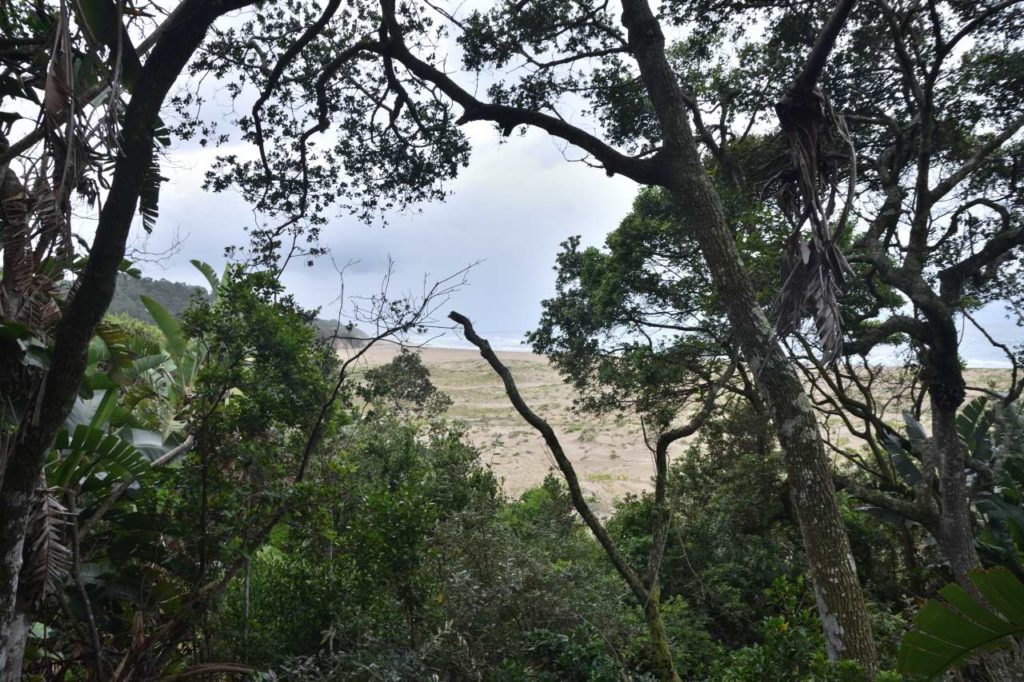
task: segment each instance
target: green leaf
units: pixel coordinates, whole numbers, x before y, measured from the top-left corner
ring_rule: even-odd
[[[910,412],[904,411],[902,415],[907,429],[908,439],[915,454],[920,456],[925,452],[927,445],[927,436],[922,425]]]
[[[89,426],[95,429],[100,429],[107,422],[116,404],[118,392],[116,388],[109,388],[104,393],[97,408],[90,421]]]
[[[55,448],[65,452],[64,456],[51,459],[47,467],[47,480],[49,485],[63,486],[91,479],[82,486],[105,487],[114,479],[133,480],[145,475],[149,470],[149,460],[130,443],[118,436],[80,423],[68,437],[67,430],[63,430],[56,440]],[[101,472],[106,474],[100,478],[95,475]]]
[[[977,458],[983,461],[989,461],[993,453],[987,436],[993,424],[993,416],[988,407],[988,399],[983,396],[975,399],[965,405],[956,418],[956,426],[959,437],[973,457]]]
[[[0,325],[0,339],[9,340],[24,339],[32,336],[31,330],[26,325],[13,322],[2,322]]]
[[[896,669],[903,675],[911,679],[934,679],[949,669],[981,651],[1000,647],[1007,643],[1007,638],[1024,633],[1024,586],[1009,570],[998,568],[990,570],[978,570],[970,573],[970,581],[985,600],[985,604],[980,603],[958,584],[951,584],[941,589],[939,597],[928,602],[915,617],[912,630],[903,638]]]
[[[119,266],[119,271],[124,274],[135,279],[139,279],[141,276],[141,271],[137,268],[134,267],[134,263],[127,259],[122,259],[122,260]]]
[[[159,196],[162,183],[168,179],[161,175],[159,153],[156,145],[154,145],[150,161],[143,176],[139,196],[139,211],[143,221],[143,227],[147,233],[151,233],[156,223],[159,213]]]
[[[211,288],[211,292],[215,295],[219,288],[220,282],[213,268],[207,263],[194,259],[190,260],[190,262],[194,267],[202,273],[208,282]]]
[[[886,448],[890,454],[890,458],[894,467],[901,478],[907,485],[912,487],[916,486],[922,482],[923,477],[919,469],[905,450],[899,440],[894,434],[889,433],[884,442]]]
[[[158,327],[164,335],[166,351],[174,358],[180,358],[186,352],[186,339],[180,323],[166,308],[148,296],[142,295],[140,299],[150,313]]]
[[[141,62],[137,52],[123,24],[119,21],[117,8],[113,0],[80,0],[72,4],[79,20],[86,29],[86,34],[95,47],[103,46],[109,50],[110,67],[116,66],[113,62],[120,53],[121,59],[120,69],[123,83],[128,91],[132,91],[141,71]]]

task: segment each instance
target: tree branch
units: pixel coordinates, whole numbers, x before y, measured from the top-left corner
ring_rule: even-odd
[[[963,164],[928,192],[928,202],[933,204],[951,191],[962,181],[988,159],[989,155],[1000,147],[1006,142],[1024,126],[1024,114],[1009,123],[1003,130],[977,149],[973,155]]]
[[[648,597],[647,590],[638,577],[622,556],[614,542],[585,499],[574,467],[566,455],[557,436],[551,426],[529,408],[521,396],[510,371],[498,358],[487,341],[477,334],[468,318],[454,311],[449,314],[450,319],[462,326],[465,337],[479,349],[480,353],[502,380],[509,399],[520,416],[542,435],[566,481],[574,507],[603,548],[616,569],[629,586],[640,604],[646,604]]]
[[[839,35],[845,26],[856,0],[840,0],[830,16],[825,26],[819,34],[811,51],[807,58],[801,71],[794,80],[791,87],[797,91],[810,92],[817,84]]]
[[[556,117],[531,110],[481,101],[459,85],[446,74],[412,54],[403,40],[401,28],[396,18],[394,0],[382,0],[383,20],[389,38],[376,50],[383,56],[390,56],[399,62],[415,76],[438,87],[446,96],[464,109],[463,114],[456,123],[460,125],[474,121],[490,121],[496,123],[507,137],[518,124],[535,127],[582,149],[600,162],[609,175],[620,174],[640,184],[661,184],[660,160],[657,155],[647,158],[631,157],[621,153],[596,137]]]

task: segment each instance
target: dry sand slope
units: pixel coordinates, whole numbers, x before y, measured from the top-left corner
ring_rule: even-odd
[[[498,351],[498,355],[511,371],[527,404],[552,425],[576,468],[584,491],[595,500],[596,507],[604,514],[610,511],[614,501],[631,492],[638,493],[649,488],[653,469],[651,454],[644,444],[639,421],[627,415],[601,418],[575,415],[572,411],[573,393],[543,356],[527,352]],[[496,472],[508,494],[515,496],[541,483],[548,471],[557,471],[553,460],[540,436],[514,411],[506,396],[500,379],[475,350],[433,348],[418,349],[431,373],[432,382],[454,400],[448,416],[468,424],[470,441],[479,449],[481,460]],[[364,357],[367,365],[386,363],[398,353],[397,346],[383,344],[370,349]]]
[[[527,352],[503,352],[497,353],[511,371],[527,404],[552,425],[575,466],[585,493],[592,497],[599,513],[609,513],[615,501],[628,493],[639,493],[650,488],[653,466],[651,453],[645,446],[639,420],[628,414],[600,418],[572,413],[573,393],[543,356]],[[474,349],[423,348],[419,350],[435,384],[454,400],[448,416],[467,423],[470,440],[479,450],[482,461],[491,467],[502,481],[505,491],[514,497],[539,484],[549,471],[556,471],[554,462],[540,436],[520,418],[509,403],[499,378]],[[379,344],[369,350],[359,362],[363,367],[386,363],[398,353],[398,347],[391,344]],[[980,386],[1005,383],[1008,370],[969,370],[968,383]],[[853,439],[843,427],[833,436],[842,445]],[[686,449],[684,441],[672,449],[676,456]],[[891,419],[898,424],[899,410],[895,409]]]

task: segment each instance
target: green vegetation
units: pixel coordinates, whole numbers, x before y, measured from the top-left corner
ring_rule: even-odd
[[[152,279],[144,276],[134,277],[127,275],[119,275],[114,296],[108,309],[110,315],[124,315],[144,322],[153,323],[153,318],[141,301],[141,297],[145,296],[158,301],[173,315],[182,315],[194,298],[204,299],[210,297],[210,292],[204,288],[164,279]]]
[[[1024,4],[1016,0],[740,0],[502,1],[444,6],[419,0],[7,0],[0,2],[0,666],[3,682],[189,680],[830,681],[956,678],[980,682],[1024,680],[1024,343],[992,336],[978,313],[995,303],[1024,328]],[[469,123],[548,134],[565,156],[637,184],[635,205],[599,246],[567,234],[555,264],[555,289],[530,340],[567,382],[524,398],[515,378],[537,379],[536,364],[505,365],[465,315],[449,313],[502,383],[454,404],[416,353],[367,370],[357,366],[377,342],[428,334],[441,307],[466,280],[466,269],[397,300],[389,292],[390,262],[375,293],[342,301],[372,336],[303,308],[281,284],[285,269],[321,256],[337,210],[368,224],[446,197],[473,162]],[[158,229],[163,170],[176,140],[220,149],[202,175],[206,190],[234,192],[252,211],[247,244],[230,246],[223,275],[194,260],[209,290],[142,277],[130,258],[132,229]],[[601,510],[586,483],[613,488],[619,473],[577,471],[564,434],[587,456],[602,447],[607,422],[641,438],[650,456],[651,485]],[[483,464],[542,442],[555,474],[513,498]],[[1012,365],[1004,381],[973,383],[960,344],[970,326]],[[461,416],[498,427],[474,446]],[[473,385],[475,368],[466,364],[455,389]]]

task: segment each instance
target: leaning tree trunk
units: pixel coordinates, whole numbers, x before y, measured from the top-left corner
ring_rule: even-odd
[[[701,163],[677,79],[664,53],[664,36],[646,0],[623,0],[623,21],[646,88],[660,122],[664,144],[661,154],[665,162],[662,184],[672,193],[685,226],[699,243],[716,291],[773,417],[789,478],[794,510],[799,523],[829,657],[855,660],[872,676],[878,663],[868,615],[843,521],[835,497],[830,463],[821,440],[815,414],[794,367],[775,339],[734,240],[723,207]]]
[[[724,218],[721,207],[700,166],[694,163],[689,178],[674,192],[688,226],[700,244],[717,292],[768,405],[783,454],[789,480],[793,507],[800,528],[829,655],[832,659],[847,658],[857,661],[870,672],[877,665],[874,641],[846,530],[835,497],[831,466],[820,437],[815,414],[793,366],[773,336],[768,320],[756,300],[755,291]]]
[[[252,0],[183,0],[165,23],[166,28],[143,67],[137,86],[125,110],[120,149],[109,190],[101,211],[89,258],[56,331],[50,367],[41,383],[16,399],[28,407],[10,445],[0,487],[0,667],[7,682],[15,682],[22,677],[14,664],[21,651],[9,652],[12,639],[19,633],[15,604],[30,502],[48,451],[72,407],[86,366],[88,345],[111,300],[144,177],[152,156],[154,125],[168,91],[202,41],[212,21],[226,12],[252,4]]]

